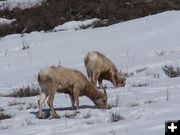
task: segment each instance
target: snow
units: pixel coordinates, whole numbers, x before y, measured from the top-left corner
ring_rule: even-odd
[[[60,119],[45,119],[41,120],[36,118],[36,114],[38,110],[37,103],[39,96],[22,98],[0,97],[1,107],[9,114],[13,116],[11,119],[2,120],[0,123],[0,135],[9,135],[13,134],[24,135],[47,135],[51,134],[76,135],[112,135],[116,134],[139,135],[159,135],[165,132],[164,126],[166,120],[175,120],[180,118],[180,95],[179,91],[180,87],[180,77],[172,78],[168,78],[164,73],[162,69],[162,65],[170,64],[179,66],[180,60],[179,61],[180,54],[180,40],[178,36],[180,29],[180,11],[171,11],[162,13],[113,25],[108,27],[104,27],[93,29],[86,29],[77,31],[41,32],[33,32],[23,36],[20,34],[9,35],[0,39],[0,94],[11,92],[13,88],[31,84],[37,84],[37,75],[41,68],[53,65],[58,65],[60,60],[61,66],[78,69],[86,75],[83,59],[88,52],[92,50],[96,50],[103,53],[114,62],[118,69],[123,72],[134,73],[135,76],[127,77],[127,82],[125,87],[117,88],[113,88],[111,82],[103,81],[107,85],[108,103],[113,109],[101,110],[95,108],[91,100],[86,97],[80,97],[80,112],[76,116],[71,108],[70,98],[64,94],[56,94],[54,105],[57,112],[61,117]],[[112,122],[112,113],[124,118],[117,122]],[[30,47],[23,50],[23,44]],[[46,112],[49,107],[45,104]],[[14,101],[17,105],[11,105]]]
[[[4,24],[8,25],[15,21],[16,21],[16,19],[12,19],[0,18],[0,25],[4,25]]]
[[[83,21],[71,21],[58,26],[53,29],[52,31],[56,32],[59,31],[73,31],[82,29],[83,27],[87,27],[91,26],[95,23],[99,21],[100,21],[100,19],[94,18],[95,19],[91,19]]]
[[[7,8],[7,6],[9,10],[13,10],[12,9],[17,7],[21,9],[30,8],[34,6],[40,5],[43,1],[44,0],[8,0],[4,1],[0,1],[0,10],[4,8]]]

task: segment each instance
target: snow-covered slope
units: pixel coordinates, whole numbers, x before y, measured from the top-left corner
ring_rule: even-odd
[[[144,71],[127,78],[127,85],[123,88],[113,88],[110,82],[104,81],[108,88],[108,92],[109,104],[118,104],[114,108],[106,110],[101,110],[90,108],[94,104],[86,97],[80,97],[80,103],[82,106],[79,113],[73,117],[64,117],[73,113],[68,107],[71,106],[69,98],[63,94],[57,94],[54,103],[58,113],[62,119],[50,120],[40,120],[35,117],[35,113],[39,110],[36,108],[27,109],[29,104],[37,104],[38,97],[24,98],[10,98],[0,97],[1,106],[8,112],[14,115],[12,119],[1,121],[0,126],[0,134],[11,135],[11,133],[32,135],[36,134],[39,135],[60,134],[67,135],[71,134],[84,135],[97,135],[101,134],[106,135],[124,134],[131,135],[137,135],[141,134],[152,135],[160,135],[164,134],[164,121],[170,119],[178,119],[180,116],[180,95],[179,91],[180,87],[180,78],[167,78],[163,72],[161,67],[166,64],[173,64],[177,65],[180,61],[180,41],[179,37],[180,25],[180,11],[172,11],[117,24],[107,27],[74,31],[51,32],[47,33],[41,32],[33,32],[22,36],[19,34],[6,36],[0,40],[0,93],[7,93],[11,91],[13,87],[17,87],[32,83],[36,83],[37,75],[40,69],[47,66],[58,65],[60,60],[61,65],[66,67],[78,69],[86,75],[83,59],[87,52],[91,50],[97,50],[103,53],[113,61],[119,70],[126,72],[131,72],[144,68]],[[124,119],[117,122],[111,122],[112,118],[112,113],[123,117]],[[19,106],[8,106],[9,102],[24,102]],[[23,46],[29,47],[29,49],[22,50]],[[167,91],[169,96],[167,102]],[[137,87],[140,85],[145,85],[142,87]]]
[[[43,1],[44,0],[7,0],[5,1],[0,1],[0,10],[4,8],[7,8],[11,10],[11,9],[16,8],[17,8],[17,7],[22,9],[29,8],[36,5],[36,6],[41,4]]]

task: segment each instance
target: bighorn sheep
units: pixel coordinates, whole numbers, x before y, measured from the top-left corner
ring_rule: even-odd
[[[102,88],[103,86],[102,82],[103,80],[103,79],[111,81],[115,88],[116,87],[121,87],[125,86],[125,81],[126,81],[125,77],[120,74],[117,69],[115,65],[105,56],[101,53],[96,51],[91,51],[85,56],[84,61],[87,72],[88,77],[91,82],[96,86],[97,81],[98,79],[99,87]]]
[[[107,95],[106,90],[102,91],[97,90],[97,88],[92,85],[85,76],[79,71],[67,68],[61,67],[48,67],[41,70],[38,75],[38,82],[41,88],[42,92],[38,101],[39,109],[39,118],[42,118],[42,110],[44,102],[48,96],[48,100],[47,102],[52,112],[52,117],[55,118],[59,118],[59,117],[55,111],[53,105],[53,100],[56,92],[69,94],[70,97],[72,105],[73,110],[74,109],[74,105],[76,102],[76,109],[80,108],[79,107],[79,96],[83,96],[84,95],[90,98],[98,108],[103,109],[107,108]]]

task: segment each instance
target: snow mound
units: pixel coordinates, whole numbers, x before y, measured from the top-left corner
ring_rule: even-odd
[[[94,18],[95,19],[91,19],[83,21],[71,21],[63,24],[56,27],[52,30],[53,32],[62,31],[74,31],[82,29],[91,27],[96,23],[100,21],[100,19]]]
[[[15,19],[9,19],[11,20],[4,18],[0,18],[0,25],[4,25],[7,24],[8,25],[14,22],[15,21],[17,20]]]

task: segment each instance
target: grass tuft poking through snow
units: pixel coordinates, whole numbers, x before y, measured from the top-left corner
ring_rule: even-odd
[[[126,119],[120,114],[119,109],[114,109],[110,111],[109,114],[109,121],[112,122],[117,122],[121,120],[122,120]]]
[[[20,88],[16,88],[13,90],[14,91],[8,94],[2,95],[0,96],[9,97],[28,97],[35,96],[40,94],[40,88],[39,88],[34,85],[30,86],[29,84],[28,86],[24,86]]]
[[[167,76],[171,78],[180,76],[180,67],[175,67],[171,65],[164,65],[166,66],[162,66],[162,68],[164,72]]]
[[[11,116],[8,114],[7,114],[3,111],[4,112],[0,112],[0,120],[9,119],[12,117],[13,116]]]

